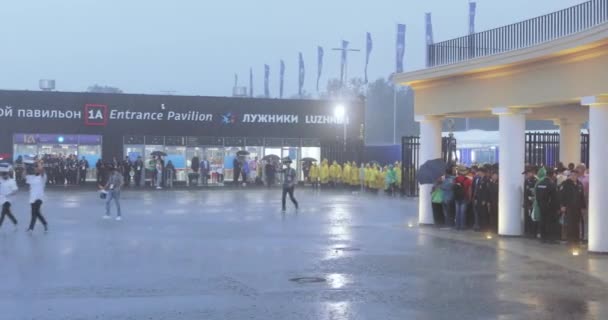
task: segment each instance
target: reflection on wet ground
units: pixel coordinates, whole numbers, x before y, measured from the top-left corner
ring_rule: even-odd
[[[584,272],[600,268],[602,261],[582,262],[580,270],[542,259],[542,248],[529,245],[519,238],[486,246],[480,241],[468,241],[472,236],[451,237],[449,233],[407,226],[417,218],[415,201],[344,193],[316,194],[301,190],[296,193],[303,208],[280,213],[280,192],[264,190],[216,190],[212,191],[125,192],[123,202],[124,221],[101,220],[103,204],[93,192],[51,193],[42,210],[50,220],[51,233],[28,236],[21,230],[14,232],[5,224],[0,233],[0,319],[417,319],[608,319],[608,290],[606,284]],[[14,210],[24,227],[27,218],[26,194],[19,194],[15,200]],[[289,281],[309,277],[323,281]]]

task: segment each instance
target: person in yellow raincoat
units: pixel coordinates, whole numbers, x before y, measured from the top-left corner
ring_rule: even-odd
[[[327,185],[329,182],[329,167],[328,160],[326,159],[324,159],[321,166],[320,170],[319,179],[320,177],[320,182],[322,186],[327,186]]]
[[[342,171],[340,165],[336,162],[338,161],[334,161],[332,165],[329,168],[329,173],[330,181],[333,187],[336,187],[340,181]]]
[[[385,190],[385,184],[386,166],[384,169],[381,167],[377,166],[376,169],[377,171],[375,179],[375,187],[377,191],[380,191]]]
[[[375,178],[375,173],[374,169],[371,164],[368,164],[366,167],[365,174],[365,178],[366,186],[369,191],[371,191],[373,186],[373,182]]]
[[[350,185],[354,188],[352,189],[356,189],[360,187],[360,172],[356,162],[354,161],[353,160],[351,167],[351,172]]]
[[[396,186],[397,190],[401,190],[402,176],[402,171],[401,164],[400,162],[396,162],[394,168],[396,176]]]
[[[315,162],[313,162],[310,169],[309,176],[313,189],[317,189],[319,185],[319,168]]]
[[[349,162],[346,162],[343,167],[342,176],[342,182],[344,187],[348,188],[350,187],[351,171],[351,166]]]

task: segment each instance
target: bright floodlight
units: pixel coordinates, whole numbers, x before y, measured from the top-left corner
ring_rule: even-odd
[[[344,119],[345,113],[345,107],[342,105],[338,105],[335,107],[334,114],[334,115],[336,118],[341,120]]]

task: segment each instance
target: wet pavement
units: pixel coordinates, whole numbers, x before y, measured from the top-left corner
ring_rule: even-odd
[[[608,285],[592,271],[608,259],[604,257],[570,256],[566,249],[538,245],[523,239],[484,239],[481,235],[407,226],[416,221],[416,201],[341,192],[318,194],[300,189],[295,193],[303,208],[280,213],[280,190],[147,191],[123,192],[123,221],[102,220],[103,203],[94,192],[50,192],[42,210],[51,224],[47,235],[39,229],[31,236],[23,232],[28,218],[26,194],[18,194],[13,208],[22,224],[16,233],[6,221],[0,233],[0,319],[347,319],[608,319]]]

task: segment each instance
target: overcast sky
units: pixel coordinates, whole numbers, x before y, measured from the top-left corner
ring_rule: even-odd
[[[424,61],[424,12],[432,12],[435,42],[467,34],[468,0],[377,0],[369,1],[321,0],[290,1],[282,0],[235,0],[229,1],[203,0],[20,0],[3,2],[0,12],[0,88],[36,90],[40,78],[56,79],[58,91],[83,91],[94,83],[116,86],[130,93],[158,93],[171,90],[177,94],[225,96],[231,95],[235,72],[239,74],[240,85],[248,85],[249,67],[253,67],[255,94],[263,92],[263,67],[264,63],[271,65],[271,95],[278,96],[278,68],[280,58],[286,61],[286,96],[297,92],[297,54],[303,52],[307,70],[305,90],[314,92],[316,68],[316,47],[321,44],[326,50],[323,84],[331,77],[339,76],[339,54],[329,49],[339,46],[342,39],[349,40],[354,48],[365,48],[365,32],[372,32],[374,47],[369,68],[370,79],[385,77],[395,69],[395,30],[397,22],[407,24],[406,70],[422,69]],[[477,31],[508,24],[568,7],[586,1],[580,0],[477,0]],[[364,52],[350,55],[349,76],[363,76]]]

